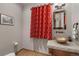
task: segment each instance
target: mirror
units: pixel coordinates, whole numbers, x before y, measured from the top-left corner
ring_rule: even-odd
[[[66,29],[65,16],[65,11],[63,10],[59,11],[55,11],[53,15],[54,25],[54,29]]]

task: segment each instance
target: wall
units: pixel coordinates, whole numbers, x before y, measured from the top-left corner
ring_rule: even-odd
[[[39,39],[39,40],[37,39],[30,38],[30,18],[31,18],[31,10],[30,10],[32,7],[40,5],[40,4],[26,4],[24,8],[24,12],[23,12],[24,19],[23,20],[24,22],[23,22],[23,47],[27,49],[38,51],[43,53],[48,53],[47,42],[48,40],[46,40],[44,39],[42,40],[42,39]],[[67,27],[66,30],[60,30],[64,32],[63,34],[58,34],[56,33],[57,30],[54,30],[52,25],[52,33],[53,33],[53,36],[59,37],[58,36],[65,36],[65,37],[72,36],[73,22],[72,18],[73,16],[72,16],[72,12],[74,16],[75,10],[74,13],[73,13],[73,10],[77,8],[73,7],[74,6],[74,4],[70,4],[68,3],[68,4],[66,4],[65,9],[66,10],[66,24],[67,24]],[[53,8],[54,10],[55,8]],[[77,7],[78,7],[78,4]],[[53,24],[53,21],[52,24]],[[77,10],[78,11],[78,9]],[[78,14],[78,13],[77,13]],[[78,15],[77,16],[78,16]]]
[[[22,37],[22,9],[19,4],[0,4],[0,13],[6,14],[10,16],[14,17],[14,26],[2,25],[0,25],[0,55],[4,55],[14,51],[13,46],[13,42],[16,41],[19,43],[18,50],[22,48],[22,39],[21,41]]]
[[[74,4],[73,3],[71,8],[73,9],[71,11],[72,12],[72,23],[74,24],[74,23],[77,23],[78,22],[79,23],[79,3],[74,3]],[[79,40],[75,40],[75,43],[79,44]],[[78,25],[78,29],[79,29],[79,25]],[[74,31],[72,31],[72,35]],[[78,33],[79,33],[79,30],[78,30]],[[78,34],[79,35],[79,34]],[[73,36],[73,35],[72,36]],[[79,38],[79,37],[78,37]]]
[[[76,3],[72,4],[72,5],[71,9],[72,7],[71,13],[72,11],[72,22],[73,24],[77,22],[79,23],[79,3]],[[79,27],[79,26],[78,25],[78,27]]]

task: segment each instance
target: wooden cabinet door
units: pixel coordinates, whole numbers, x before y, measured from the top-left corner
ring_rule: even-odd
[[[79,54],[70,52],[59,50],[49,48],[49,53],[54,56],[74,56],[79,55]]]
[[[58,56],[69,56],[71,54],[69,53],[64,51],[58,50],[53,50],[53,55]]]

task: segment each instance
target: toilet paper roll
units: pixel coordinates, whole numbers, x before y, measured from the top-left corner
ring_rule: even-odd
[[[18,45],[18,42],[13,43],[16,45]]]
[[[13,42],[14,46],[18,45],[18,42]]]

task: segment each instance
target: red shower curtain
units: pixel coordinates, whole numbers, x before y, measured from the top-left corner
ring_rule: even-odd
[[[52,38],[52,8],[51,4],[47,4],[49,5],[45,5],[38,7],[33,7],[31,13],[31,31],[30,36],[33,38],[40,38],[47,39],[51,40]]]

